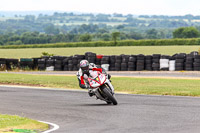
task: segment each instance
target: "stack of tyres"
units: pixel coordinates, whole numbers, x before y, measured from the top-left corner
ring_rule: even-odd
[[[186,54],[185,66],[185,70],[188,71],[193,71],[193,70],[194,56],[190,54],[188,54],[187,56]]]
[[[67,57],[65,56],[54,56],[51,58],[55,60],[54,72],[55,71],[62,71],[63,69],[63,60]]]
[[[110,61],[110,57],[108,56],[103,56],[101,60],[101,65],[104,64],[109,64]]]
[[[65,56],[54,56],[50,58],[53,58],[51,59],[62,60],[62,61],[67,57]]]
[[[4,58],[0,58],[0,64],[6,64],[6,59]]]
[[[53,66],[54,68],[55,63],[55,59],[50,58],[46,60],[46,67],[50,67]]]
[[[80,64],[80,61],[85,59],[85,55],[74,55],[78,57],[78,64]]]
[[[111,71],[115,71],[115,55],[111,55],[113,56],[110,56],[110,66],[109,70]]]
[[[50,58],[46,60],[46,70],[53,71],[54,71],[55,63],[55,59],[51,58]]]
[[[159,71],[160,69],[160,61],[159,63],[161,55],[159,54],[153,54],[152,59],[152,70],[155,71]]]
[[[86,52],[85,55],[85,59],[89,61],[89,63],[93,63],[96,64],[96,53],[88,52]]]
[[[169,63],[169,71],[175,71],[175,60],[170,60]]]
[[[34,63],[33,64],[33,59],[31,58],[21,58],[20,61],[20,68],[24,70],[25,69],[33,69]]]
[[[200,71],[200,55],[196,55],[194,56],[194,60],[193,67],[194,71]]]
[[[137,59],[136,70],[139,71],[143,71],[145,68],[145,56],[142,54],[138,55],[137,54]]]
[[[38,70],[45,70],[46,68],[46,59],[38,59]]]
[[[74,55],[76,56],[72,57],[73,63],[73,71],[75,71],[79,70],[79,65],[81,60],[85,59],[85,56],[83,55]]]
[[[2,70],[6,70],[6,59],[2,58],[0,58],[0,68],[1,72]]]
[[[43,59],[47,60],[52,57],[48,56],[42,56],[42,60]]]
[[[68,71],[73,71],[73,59],[72,61],[73,56],[70,56],[68,60]]]
[[[169,65],[169,71],[175,71],[175,61],[177,54],[176,54],[172,56],[170,56]]]
[[[150,71],[152,71],[152,56],[151,55],[147,55],[145,58],[145,70]]]
[[[181,71],[185,69],[185,66],[184,68],[185,64],[184,61],[185,63],[186,54],[185,53],[181,53],[176,56],[175,69],[177,71]]]
[[[122,57],[121,70],[122,71],[128,71],[128,64],[130,55],[121,55]]]
[[[66,57],[63,61],[63,70],[65,71],[69,71],[68,62],[70,60],[72,60],[72,56],[68,57]]]
[[[79,61],[78,56],[73,56],[72,59],[73,69],[71,70],[76,71],[78,70],[78,59]]]
[[[137,56],[136,55],[132,55],[129,57],[128,66],[128,71],[135,71],[136,69],[136,64]]]
[[[38,60],[42,58],[33,58],[33,65],[34,63],[33,67],[34,69],[38,68]]]
[[[63,60],[63,64],[61,65],[63,65],[63,69],[64,71],[68,71],[68,63],[69,57],[67,57]]]
[[[108,70],[109,70],[110,58],[110,56],[103,56],[101,60],[101,68],[103,66],[107,67],[103,69]]]
[[[160,70],[165,71],[169,71],[169,64],[170,56],[166,55],[162,55],[160,59]]]
[[[116,55],[115,58],[115,71],[120,71],[121,70],[122,56],[120,56]]]
[[[63,65],[61,64],[63,64],[62,60],[56,59],[55,60],[55,64],[54,71],[62,71],[63,69]]]
[[[194,51],[189,54],[194,56],[192,57],[196,57],[195,56],[200,54],[196,51]]]
[[[18,68],[19,62],[19,60],[17,59],[6,59],[6,62],[7,70],[12,70]]]

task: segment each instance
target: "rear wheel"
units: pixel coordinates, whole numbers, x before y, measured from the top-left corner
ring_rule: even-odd
[[[110,92],[109,90],[108,92],[108,88],[105,86],[102,90],[106,95],[108,99],[109,100],[114,104],[112,105],[117,105],[118,104],[115,98]],[[106,102],[109,103],[111,102]]]

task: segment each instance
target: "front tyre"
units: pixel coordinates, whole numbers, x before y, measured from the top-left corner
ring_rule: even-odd
[[[107,87],[104,87],[102,91],[103,91],[108,98],[113,104],[113,105],[117,105],[118,104],[115,98],[110,92],[111,91],[108,91]],[[107,103],[108,103],[108,102],[107,101]]]

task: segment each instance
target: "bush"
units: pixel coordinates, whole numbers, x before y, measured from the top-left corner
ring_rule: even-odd
[[[70,47],[99,47],[116,46],[165,46],[182,45],[200,45],[200,39],[198,38],[194,38],[190,39],[161,39],[143,40],[127,40],[117,41],[116,45],[113,41],[105,41],[87,42],[76,42],[64,43],[46,44],[41,44],[23,45],[6,45],[0,46],[1,49],[6,49],[23,48],[53,48]]]

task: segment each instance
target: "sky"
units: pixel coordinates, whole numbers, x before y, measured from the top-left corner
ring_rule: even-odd
[[[96,13],[103,13],[107,14],[120,13],[126,15],[126,14],[143,15],[172,15],[170,16],[179,15],[184,15],[189,14],[196,15],[200,15],[200,0],[0,0],[1,4],[0,5],[0,11],[44,11],[48,10],[70,12]]]

